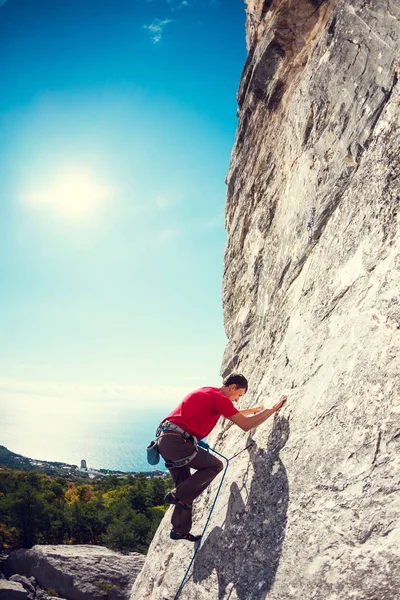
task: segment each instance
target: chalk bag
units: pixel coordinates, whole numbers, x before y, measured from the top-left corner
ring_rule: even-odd
[[[160,459],[160,455],[158,450],[158,446],[157,442],[153,440],[147,447],[147,461],[150,465],[154,465],[158,464]]]

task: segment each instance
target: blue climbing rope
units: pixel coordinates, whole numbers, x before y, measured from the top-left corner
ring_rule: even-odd
[[[228,458],[209,446],[206,442],[200,441],[199,440],[198,445],[209,452],[210,449],[216,454],[225,460],[226,462],[225,468],[223,474],[207,519],[201,534],[200,540],[196,545],[192,558],[179,587],[174,597],[174,600],[177,600],[186,582],[186,580],[198,551],[201,545],[202,540],[209,523],[212,514],[216,504],[220,491],[226,475],[230,460],[234,458],[239,454],[254,444],[254,441],[252,441],[243,449],[238,452],[230,458]]]

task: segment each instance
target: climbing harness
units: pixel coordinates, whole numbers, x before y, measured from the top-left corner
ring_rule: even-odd
[[[211,450],[226,461],[226,463],[223,474],[214,499],[213,503],[209,512],[207,520],[201,533],[200,540],[196,543],[193,555],[189,565],[186,571],[179,587],[174,597],[174,600],[177,600],[186,582],[186,580],[191,568],[198,551],[201,545],[202,540],[210,520],[218,498],[229,464],[229,462],[247,449],[252,446],[255,442],[252,440],[247,446],[232,456],[233,457],[228,458],[221,454],[213,448],[212,448],[205,442],[199,441],[197,445],[202,448],[207,450],[208,453],[210,449]]]
[[[174,461],[165,461],[165,465],[168,469],[173,468],[180,468],[185,466],[194,459],[197,454],[197,449],[196,451],[186,458]]]
[[[167,420],[164,420],[160,425],[157,430],[156,435],[157,439],[162,432],[171,432],[178,433],[184,437],[186,439],[194,438],[194,436],[188,432],[184,430],[179,426]]]
[[[181,435],[186,441],[191,440],[193,443],[195,449],[193,453],[187,457],[174,461],[165,461],[165,466],[168,468],[180,468],[185,466],[191,462],[194,459],[198,452],[198,441],[196,437],[183,429],[177,425],[169,421],[163,421],[157,430],[156,434],[157,440],[162,433],[177,433]]]
[[[165,461],[165,466],[168,468],[180,468],[185,466],[194,459],[198,451],[197,447],[198,445],[198,441],[196,437],[170,421],[163,421],[158,428],[156,432],[156,440],[153,440],[147,447],[147,462],[152,465],[158,464],[160,457],[158,446],[158,439],[162,433],[179,433],[186,441],[191,440],[195,448],[194,452],[187,457],[174,461]]]

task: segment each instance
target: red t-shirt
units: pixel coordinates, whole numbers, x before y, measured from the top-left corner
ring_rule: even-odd
[[[187,395],[183,400],[165,419],[179,426],[186,431],[193,435],[199,440],[205,438],[211,431],[217,423],[221,415],[228,418],[239,412],[228,397],[214,387],[203,387]]]

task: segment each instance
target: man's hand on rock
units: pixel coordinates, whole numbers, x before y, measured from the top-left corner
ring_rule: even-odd
[[[272,410],[275,412],[277,412],[283,405],[287,400],[288,397],[286,396],[282,396],[280,399],[280,401],[272,407]]]

